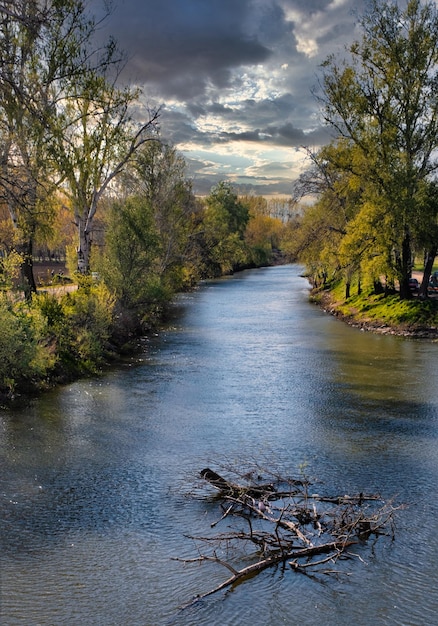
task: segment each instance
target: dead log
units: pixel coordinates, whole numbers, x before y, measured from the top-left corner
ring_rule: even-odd
[[[255,563],[238,570],[234,568],[227,562],[220,559],[216,556],[210,556],[202,555],[194,559],[173,559],[185,563],[192,562],[213,561],[225,567],[232,572],[232,576],[227,579],[212,589],[196,596],[190,601],[180,608],[186,608],[205,598],[239,582],[243,582],[244,580],[273,566],[285,563],[288,559],[306,557],[322,554],[329,552],[334,552],[330,556],[317,563],[319,564],[324,563],[340,556],[347,546],[354,544],[356,542],[332,542],[322,545],[286,553],[282,551],[280,554],[272,555]],[[290,561],[289,564],[294,569],[311,566],[310,562],[302,566],[296,561]]]
[[[330,552],[342,552],[347,548],[358,543],[355,541],[333,541],[327,543],[300,549],[291,552],[288,557],[294,559],[306,557],[306,558],[325,553]]]
[[[227,568],[233,575],[213,589],[195,597],[187,606],[275,565],[288,563],[293,571],[306,571],[310,568],[321,573],[321,566],[347,556],[349,546],[362,543],[372,534],[378,535],[389,526],[393,526],[394,512],[403,506],[393,507],[391,503],[385,503],[379,495],[365,494],[335,496],[323,494],[308,494],[309,481],[286,479],[275,474],[275,482],[244,485],[228,480],[210,468],[204,468],[199,475],[220,492],[218,498],[222,512],[221,517],[210,525],[212,529],[226,518],[231,532],[205,537],[190,537],[195,541],[214,546],[212,555],[201,554],[195,559],[174,559],[185,562],[213,561]],[[256,562],[239,570],[226,561],[218,558],[216,548],[238,555],[242,545],[250,543],[257,548],[253,556]],[[251,474],[233,473],[246,480]],[[339,574],[331,568],[323,573]],[[316,559],[317,555],[327,555]],[[257,480],[262,480],[258,473]]]
[[[201,477],[206,480],[216,488],[224,492],[232,492],[235,490],[235,486],[230,483],[218,474],[209,468],[204,468],[200,473]]]
[[[380,495],[372,494],[365,494],[361,493],[357,495],[350,495],[346,494],[342,496],[321,496],[318,494],[312,494],[308,496],[308,497],[318,501],[340,505],[345,504],[356,504],[360,506],[367,501],[379,501],[382,499]]]
[[[207,481],[224,494],[232,495],[238,497],[243,494],[253,498],[261,498],[269,496],[271,494],[275,493],[274,485],[271,483],[266,484],[245,486],[232,483],[228,481],[217,473],[209,468],[205,468],[200,472],[200,476]]]
[[[260,501],[256,507],[252,496],[250,499],[244,498],[234,498],[230,496],[226,496],[227,500],[230,500],[235,503],[245,507],[256,515],[277,527],[282,528],[295,534],[300,541],[309,546],[313,545],[311,542],[302,531],[297,524],[290,520],[283,519],[283,513],[277,518],[272,516],[272,512],[267,510],[266,506]]]
[[[204,593],[196,595],[193,599],[180,607],[182,609],[188,608],[199,601],[224,589],[238,582],[242,582],[246,578],[254,574],[285,561],[287,557],[284,555],[278,555],[276,556],[271,556],[246,567],[240,570],[236,570],[227,563],[221,560],[216,557],[202,556],[196,559],[189,560],[179,559],[173,559],[185,562],[206,561],[213,561],[222,565],[233,572],[232,576],[214,588]]]

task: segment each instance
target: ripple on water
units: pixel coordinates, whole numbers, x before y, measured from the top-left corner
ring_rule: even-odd
[[[144,359],[114,371],[96,381],[80,381],[38,399],[24,410],[2,415],[0,445],[2,468],[0,555],[2,571],[2,607],[8,626],[67,624],[71,626],[193,626],[230,625],[371,626],[410,626],[434,623],[438,600],[438,542],[436,535],[438,472],[436,445],[438,434],[438,387],[430,382],[438,367],[437,346],[362,333],[336,321],[308,303],[299,267],[281,267],[240,274],[208,285],[182,298],[170,329],[146,345]],[[180,612],[177,606],[222,582],[230,572],[214,564],[183,564],[172,557],[197,557],[201,548],[186,536],[204,534],[219,514],[208,499],[186,497],[201,467],[246,463],[248,459],[295,474],[302,469],[324,481],[314,487],[328,491],[375,490],[409,504],[397,523],[395,543],[383,538],[362,548],[359,556],[339,565],[342,576],[313,578],[278,567]],[[226,520],[218,531],[228,530]]]

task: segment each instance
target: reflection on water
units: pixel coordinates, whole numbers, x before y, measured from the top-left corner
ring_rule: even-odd
[[[302,624],[306,625],[433,624],[438,606],[437,541],[438,431],[438,345],[394,337],[373,335],[348,327],[307,302],[307,283],[299,275],[300,267],[286,266],[247,272],[203,285],[197,292],[179,297],[172,324],[161,336],[149,340],[141,357],[98,380],[76,382],[32,402],[26,410],[2,412],[0,424],[1,486],[1,617],[7,626],[39,624],[160,626],[167,624]],[[376,491],[410,505],[399,517],[396,542],[378,541],[366,555],[366,563],[354,558],[345,568],[352,576],[317,581],[288,571],[270,571],[181,613],[177,607],[196,593],[208,590],[228,575],[212,564],[188,567],[171,558],[196,555],[195,546],[184,535],[202,534],[217,517],[205,501],[186,496],[201,467],[227,462],[245,463],[254,459],[296,474],[304,462],[310,475],[324,479],[326,490]]]

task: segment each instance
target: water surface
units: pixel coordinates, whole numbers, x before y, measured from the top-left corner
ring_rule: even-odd
[[[191,625],[295,625],[418,625],[435,623],[438,606],[437,540],[438,497],[438,345],[404,338],[374,335],[347,326],[307,302],[308,286],[297,265],[254,270],[202,285],[197,292],[179,297],[171,324],[163,333],[146,341],[141,356],[99,379],[76,382],[37,399],[26,409],[0,413],[1,615],[4,625],[134,626]],[[203,534],[219,515],[208,499],[187,497],[203,466],[218,468],[225,464],[250,465],[253,461],[298,475],[304,465],[307,473],[324,481],[318,488],[339,492],[375,491],[410,506],[399,515],[395,542],[380,540],[345,567],[348,576],[314,579],[286,570],[274,569],[181,612],[178,607],[196,594],[205,592],[230,574],[214,564],[184,565],[172,557],[196,557],[196,546],[185,535]]]

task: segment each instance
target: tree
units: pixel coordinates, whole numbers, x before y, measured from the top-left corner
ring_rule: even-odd
[[[294,248],[294,253],[310,267],[313,281],[316,285],[320,284],[331,278],[344,277],[346,286],[346,297],[350,296],[350,286],[354,275],[360,276],[363,256],[370,246],[369,239],[356,246],[342,249],[342,243],[363,204],[366,186],[365,164],[361,153],[352,142],[342,138],[335,141],[316,152],[308,151],[311,166],[301,175],[295,186],[294,193],[296,203],[306,196],[313,196],[318,199],[313,206],[305,209],[303,218],[299,222]]]
[[[137,151],[147,140],[157,140],[159,110],[146,109],[141,119],[135,120],[132,114],[133,105],[139,105],[140,90],[129,87],[118,87],[118,81],[123,59],[114,41],[110,40],[101,51],[93,47],[93,36],[98,28],[95,21],[86,17],[83,4],[78,0],[71,0],[78,10],[78,19],[69,32],[69,74],[57,82],[57,92],[51,103],[51,113],[44,118],[50,135],[49,144],[50,154],[64,182],[64,190],[70,201],[78,234],[77,269],[81,274],[89,273],[93,223],[99,202],[114,180],[124,169]]]
[[[250,259],[255,266],[267,265],[271,263],[274,256],[274,252],[280,248],[280,241],[284,230],[284,226],[280,219],[272,217],[268,214],[268,208],[266,199],[259,196],[245,196],[240,199],[243,204],[247,206],[249,214],[249,219],[245,231],[244,238],[249,250]]]
[[[438,189],[436,181],[427,182],[422,185],[421,201],[425,207],[418,213],[422,217],[417,224],[417,233],[416,250],[418,255],[423,255],[424,259],[424,266],[423,279],[419,291],[419,297],[424,299],[428,297],[428,292],[429,280],[432,272],[433,266],[438,250]]]
[[[19,0],[14,3],[4,0],[0,5],[0,52],[2,59],[0,70],[0,113],[2,150],[0,157],[1,178],[12,219],[23,232],[26,242],[31,242],[39,225],[47,222],[47,215],[41,215],[41,208],[47,205],[46,200],[61,181],[70,198],[78,233],[78,269],[85,274],[89,269],[92,225],[99,200],[139,147],[156,134],[157,111],[147,111],[143,121],[135,122],[130,111],[140,94],[136,89],[116,87],[123,58],[112,39],[100,49],[92,43],[99,24],[87,15],[85,3],[80,0]],[[30,248],[24,256],[32,257]]]
[[[123,170],[135,153],[145,142],[156,138],[158,111],[151,111],[144,122],[135,123],[129,111],[138,98],[138,92],[129,88],[119,89],[108,81],[106,77],[91,73],[86,80],[71,84],[67,88],[64,101],[59,104],[55,124],[52,128],[53,136],[52,153],[65,177],[65,191],[73,206],[74,218],[78,233],[78,271],[84,275],[90,271],[90,257],[92,241],[92,228],[99,202],[111,183]]]
[[[210,194],[205,201],[205,209],[203,222],[204,230],[204,241],[206,249],[205,259],[211,273],[218,275],[231,272],[247,261],[247,252],[244,240],[244,234],[249,218],[248,208],[239,200],[230,183],[222,181],[212,189]]]
[[[192,190],[192,184],[186,174],[186,162],[173,146],[155,142],[145,143],[132,161],[130,186],[135,192],[145,198],[152,210],[156,229],[160,240],[160,252],[157,258],[158,263],[157,270],[163,281],[169,284],[172,289],[181,289],[187,279],[191,282],[199,278],[195,268],[197,264],[197,251],[196,247],[197,229],[195,217],[200,209]]]
[[[159,253],[159,237],[155,226],[153,212],[148,199],[143,196],[131,196],[124,199],[114,201],[107,213],[106,224],[105,247],[103,257],[98,268],[104,281],[119,302],[126,308],[143,308],[143,314],[146,306],[151,301],[151,292],[156,281],[155,263]]]
[[[325,119],[339,134],[353,143],[362,153],[367,163],[368,183],[375,185],[375,194],[380,196],[391,225],[393,240],[392,262],[399,282],[401,299],[410,297],[409,280],[412,267],[412,238],[418,236],[417,223],[427,220],[429,205],[421,201],[422,182],[432,180],[438,165],[436,151],[438,119],[438,12],[434,3],[421,4],[420,0],[410,0],[403,11],[396,3],[372,0],[370,10],[361,19],[362,39],[349,46],[350,60],[339,64],[333,55],[323,64],[322,97]]]
[[[57,14],[49,4],[20,0],[16,2],[0,2],[0,52],[1,56],[0,77],[0,196],[8,210],[15,233],[14,246],[22,258],[22,281],[27,294],[36,291],[32,268],[32,255],[35,238],[47,231],[53,218],[53,212],[50,199],[54,189],[53,170],[47,157],[45,128],[41,121],[42,106],[47,102],[48,71],[54,72],[54,58],[49,64],[42,41],[47,41],[47,27],[51,19],[57,19]]]

